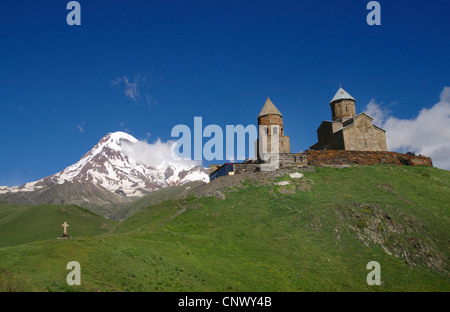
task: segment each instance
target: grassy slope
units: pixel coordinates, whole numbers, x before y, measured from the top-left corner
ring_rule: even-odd
[[[185,194],[187,189],[191,189],[197,187],[203,183],[201,182],[193,181],[182,185],[169,187],[159,190],[153,192],[129,204],[124,208],[120,209],[114,216],[114,220],[123,220],[131,216],[148,207],[169,199],[175,199],[179,198]]]
[[[359,213],[366,213],[369,221],[373,209],[383,214],[388,214],[397,226],[403,226],[407,231],[390,234],[392,240],[399,245],[414,237],[433,247],[429,254],[438,254],[443,258],[444,267],[448,273],[449,243],[448,239],[450,200],[450,172],[434,168],[400,167],[381,165],[341,169],[323,168],[313,173],[305,173],[305,179],[292,181],[290,186],[262,185],[246,183],[244,188],[225,193],[226,201],[212,197],[166,201],[146,209],[120,224],[112,233],[93,237],[76,238],[72,240],[40,242],[0,249],[0,290],[151,291],[350,291],[411,291],[450,291],[450,280],[447,273],[439,273],[416,260],[407,266],[404,259],[387,254],[379,244],[371,242],[366,246],[351,227],[365,231],[359,221],[341,217],[351,208]],[[67,286],[65,280],[68,272],[64,267],[71,260],[79,261],[82,269],[82,286]],[[373,260],[380,262],[383,286],[369,287],[366,282],[366,264]],[[365,204],[361,210],[358,204]],[[291,180],[285,176],[281,180]]]
[[[55,239],[61,235],[63,231],[62,224],[65,220],[69,224],[68,231],[69,235],[77,236],[86,235],[88,236],[97,235],[105,232],[113,226],[115,222],[105,219],[85,209],[72,205],[42,205],[38,206],[26,205],[0,204],[0,248],[43,240]]]

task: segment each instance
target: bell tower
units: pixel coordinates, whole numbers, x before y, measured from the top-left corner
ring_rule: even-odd
[[[284,133],[283,116],[280,112],[268,97],[258,117],[258,128],[259,138],[257,142],[257,148],[258,158],[262,159],[261,158],[262,153],[270,153],[274,151],[271,147],[271,142],[275,142],[278,137],[279,147],[278,153],[290,153],[290,141],[289,136],[285,136]]]
[[[340,86],[339,90],[331,101],[330,104],[332,112],[332,121],[345,121],[356,116],[356,112],[355,105],[356,100]]]

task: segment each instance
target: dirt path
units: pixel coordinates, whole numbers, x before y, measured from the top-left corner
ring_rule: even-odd
[[[165,223],[168,222],[172,220],[178,216],[184,213],[185,211],[186,213],[186,207],[187,206],[183,207],[183,209],[179,211],[169,218],[170,219],[165,220],[164,224]]]

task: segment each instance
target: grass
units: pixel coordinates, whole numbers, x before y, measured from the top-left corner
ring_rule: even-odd
[[[202,184],[202,182],[194,181],[178,186],[172,186],[159,190],[153,192],[127,205],[118,211],[114,215],[114,220],[123,220],[131,216],[148,207],[156,204],[166,200],[175,199],[182,197],[186,193],[187,189],[191,189],[197,187]]]
[[[27,205],[0,204],[0,248],[28,243],[37,241],[55,239],[63,233],[62,223],[66,221],[69,225],[68,230],[69,235],[78,236],[92,236],[104,233],[111,229],[116,222],[105,219],[83,208],[73,205],[41,205],[37,206]]]
[[[303,179],[291,179],[287,175],[276,180],[291,181],[288,194],[279,185],[244,182],[246,187],[225,192],[226,200],[209,197],[168,200],[146,208],[119,224],[108,224],[108,231],[82,230],[71,240],[57,241],[53,235],[52,240],[29,243],[0,249],[0,290],[7,291],[268,291],[450,291],[448,270],[449,244],[450,172],[434,168],[377,165],[341,169],[320,168],[315,172],[306,172]],[[442,271],[429,266],[419,258],[404,259],[387,253],[383,248],[401,248],[413,256],[425,250],[434,258],[443,258]],[[77,261],[81,263],[82,286],[67,286],[65,281],[68,271],[65,267],[69,261]],[[366,281],[368,261],[378,261],[381,265],[382,286],[368,286]],[[367,239],[374,220],[381,222],[374,226],[377,235],[385,235],[389,238],[384,244],[362,240],[360,235]],[[28,215],[32,208],[9,207],[10,218]],[[13,228],[11,224],[9,231],[20,231],[25,221],[18,220]],[[419,249],[409,244],[412,239],[424,245]],[[0,220],[0,233],[9,233],[2,229],[8,222]],[[394,226],[405,231],[388,232]],[[44,229],[47,218],[38,222]],[[391,219],[376,220],[380,216],[386,215]],[[68,229],[75,231],[78,225],[74,225]],[[352,216],[362,216],[359,221]]]

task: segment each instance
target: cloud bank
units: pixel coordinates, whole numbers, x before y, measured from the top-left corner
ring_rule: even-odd
[[[388,149],[404,153],[409,151],[426,156],[431,157],[433,161],[433,165],[440,168],[450,170],[450,87],[444,87],[440,97],[440,101],[430,108],[423,108],[414,119],[400,119],[395,117],[387,110],[381,107],[381,105],[372,100],[367,105],[364,112],[374,118],[374,123],[386,130],[387,141]]]

